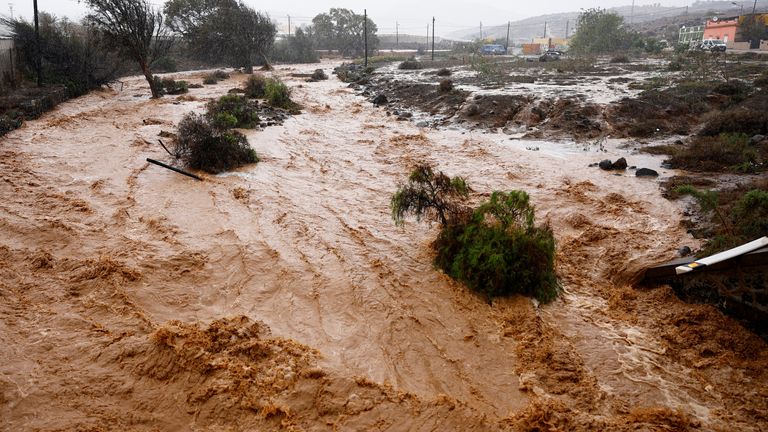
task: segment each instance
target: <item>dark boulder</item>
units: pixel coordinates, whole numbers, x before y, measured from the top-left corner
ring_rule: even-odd
[[[756,135],[752,136],[748,143],[751,147],[757,145],[763,141],[766,140],[766,136],[758,134],[759,135]]]
[[[378,107],[379,106],[384,105],[388,103],[388,98],[383,94],[378,94],[372,101],[373,104]]]
[[[657,171],[651,169],[645,168],[641,168],[636,171],[636,176],[639,177],[658,177],[659,175]]]
[[[605,159],[607,160],[602,160],[598,165],[600,169],[607,170],[611,170],[613,165],[611,160]]]
[[[616,170],[626,170],[628,166],[626,159],[622,157],[617,160],[617,161],[613,163],[611,169]]]

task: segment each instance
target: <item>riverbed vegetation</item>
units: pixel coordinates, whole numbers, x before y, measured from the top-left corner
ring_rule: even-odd
[[[213,123],[208,116],[193,113],[189,113],[180,121],[177,132],[177,138],[172,148],[175,157],[180,160],[189,168],[202,170],[214,174],[233,169],[243,165],[259,162],[257,154],[250,146],[246,137],[241,133],[233,129],[222,126],[224,122]]]
[[[710,225],[703,234],[707,242],[699,253],[700,256],[706,256],[741,245],[763,236],[768,236],[768,181],[763,180],[751,184],[724,191],[697,188],[691,185],[678,186],[674,190],[675,194],[692,196],[697,202],[703,215],[707,218]]]
[[[535,225],[535,210],[526,192],[517,190],[506,192],[496,191],[492,193],[489,200],[472,209],[465,204],[471,190],[462,177],[450,177],[428,165],[420,164],[412,171],[406,183],[401,185],[391,199],[392,217],[396,223],[402,224],[406,216],[438,222],[441,228],[433,247],[436,253],[434,264],[448,275],[489,299],[519,294],[533,297],[543,302],[552,301],[558,294],[560,286],[555,271],[555,242],[553,233],[549,225]]]

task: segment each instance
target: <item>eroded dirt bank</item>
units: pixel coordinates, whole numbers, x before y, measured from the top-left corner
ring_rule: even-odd
[[[635,291],[629,285],[643,266],[668,258],[679,245],[693,242],[679,225],[680,210],[660,197],[657,183],[585,168],[597,158],[614,156],[618,142],[610,142],[606,152],[561,143],[509,141],[505,135],[426,131],[385,116],[335,79],[296,88],[294,96],[307,109],[285,125],[247,134],[262,163],[199,183],[145,163],[145,157],[168,159],[156,141],[160,130],[171,131],[183,115],[246,79],[237,74],[227,81],[191,92],[190,96],[150,101],[140,79],[129,80],[123,92],[103,91],[72,101],[4,138],[0,144],[0,420],[4,430],[373,430],[762,430],[768,427],[768,350],[765,343],[710,307],[683,305],[669,290]],[[563,298],[542,308],[523,298],[486,303],[432,268],[429,247],[437,228],[413,223],[397,228],[389,218],[389,196],[415,162],[428,161],[451,175],[464,175],[477,192],[475,200],[495,189],[521,188],[531,192],[540,220],[550,220],[558,239],[558,267],[565,291]],[[656,169],[660,160],[644,155],[643,164]],[[288,75],[297,70],[277,70],[294,87]]]

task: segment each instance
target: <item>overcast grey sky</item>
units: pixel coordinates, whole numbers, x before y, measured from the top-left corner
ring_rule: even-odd
[[[310,22],[312,17],[333,7],[340,7],[352,9],[360,13],[365,9],[380,28],[379,33],[394,33],[396,21],[400,26],[400,32],[420,35],[426,32],[426,26],[434,15],[437,21],[436,34],[441,35],[464,28],[476,27],[482,21],[485,26],[499,25],[509,21],[537,15],[561,12],[577,11],[582,8],[623,6],[631,4],[631,0],[549,0],[545,1],[517,0],[454,1],[440,0],[394,0],[372,1],[330,0],[291,0],[269,1],[245,0],[248,4],[257,9],[268,12],[270,16],[283,26],[287,23],[287,15],[291,15],[293,24],[305,24]],[[57,15],[78,19],[86,13],[87,9],[78,0],[38,0],[39,9]],[[14,16],[32,17],[32,0],[8,0],[0,4],[0,14],[9,15],[9,3],[13,3]],[[636,5],[648,5],[660,3],[664,6],[684,6],[692,0],[635,0]],[[149,0],[155,5],[162,6],[164,0]]]

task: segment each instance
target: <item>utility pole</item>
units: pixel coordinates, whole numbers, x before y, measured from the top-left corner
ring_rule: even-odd
[[[399,48],[399,24],[400,23],[396,22],[396,48]]]
[[[288,36],[292,35],[291,34],[291,18],[289,14],[288,17]]]
[[[482,42],[483,38],[483,35],[482,20],[480,23],[480,39]]]
[[[568,39],[569,35],[569,26],[570,22],[568,19],[566,23],[565,39]]]
[[[547,34],[547,24],[548,24],[546,20],[544,23],[544,32],[543,37],[546,38]]]
[[[505,53],[506,54],[508,54],[509,43],[510,31],[511,22],[509,20],[508,23],[506,38]]]
[[[35,33],[35,40],[36,62],[37,83],[38,87],[42,87],[43,83],[42,78],[42,69],[40,40],[39,29],[38,4],[37,0],[33,0],[34,17]]]
[[[368,42],[367,21],[367,9],[364,9],[364,44],[365,54],[364,67],[367,68],[368,66]]]
[[[433,15],[432,26],[432,47],[431,60],[434,61],[435,51],[435,18]]]
[[[428,49],[429,45],[429,29],[430,27],[428,23],[427,28],[425,48],[425,52]]]
[[[634,24],[633,23],[634,12],[635,0],[632,1],[631,11],[630,20],[630,24]]]
[[[13,10],[14,4],[12,3],[8,3],[10,12],[10,17],[12,21],[14,19]]]
[[[757,0],[754,0],[752,12],[753,17],[754,16],[756,11],[756,6]]]

